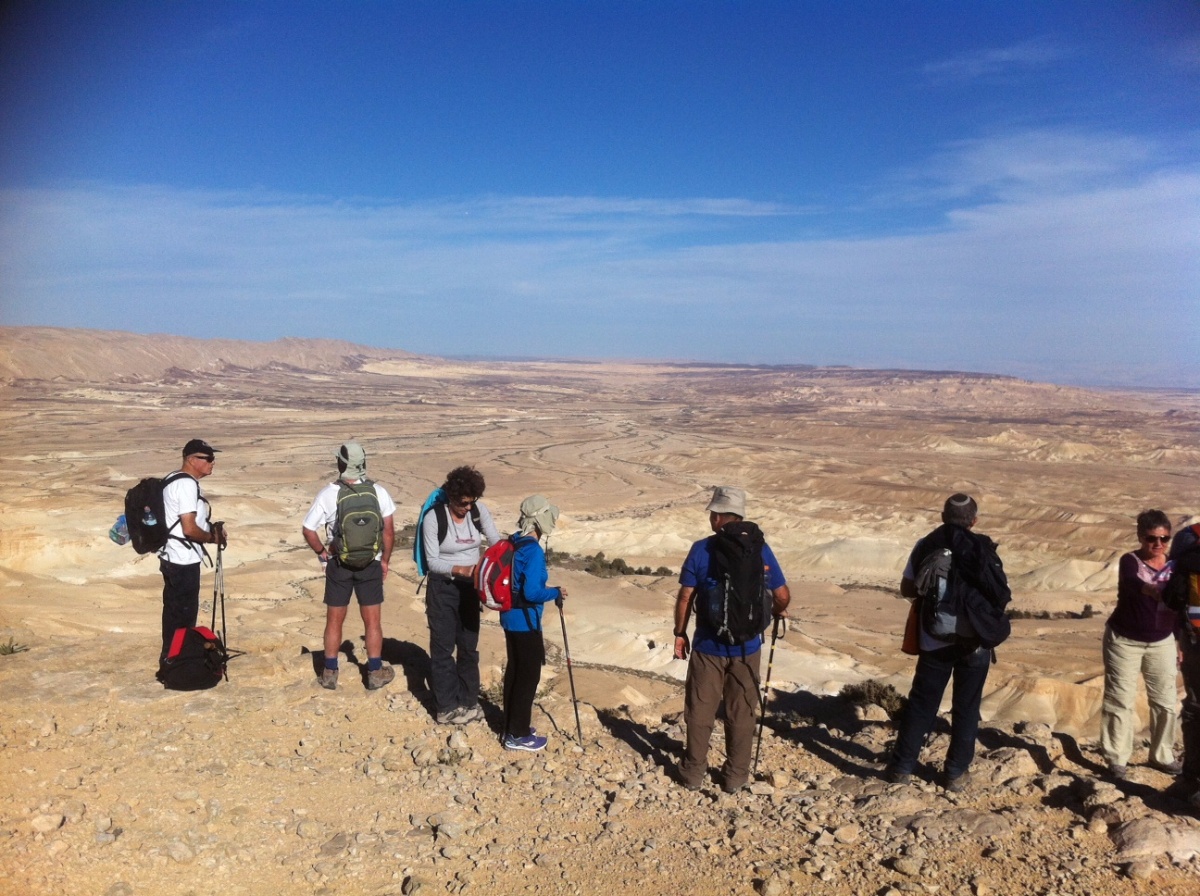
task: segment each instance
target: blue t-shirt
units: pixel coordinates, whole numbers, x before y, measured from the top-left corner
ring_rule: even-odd
[[[695,630],[692,640],[692,650],[708,655],[727,657],[745,656],[760,651],[763,639],[759,635],[742,645],[728,645],[718,640],[714,631],[705,625],[697,614]],[[710,537],[694,542],[680,572],[679,582],[681,586],[697,589],[702,586],[713,588],[717,586],[716,580],[710,576]],[[773,591],[785,585],[785,577],[770,547],[764,543],[763,550],[763,559],[767,569],[767,585]]]

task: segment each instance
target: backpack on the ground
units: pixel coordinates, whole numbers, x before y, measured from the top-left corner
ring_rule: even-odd
[[[952,554],[950,548],[940,547],[930,551],[922,561],[916,575],[915,585],[921,601],[920,612],[925,631],[932,637],[942,641],[956,642],[976,639],[977,634],[968,617],[964,603],[963,583],[955,571]]]
[[[229,655],[220,637],[209,628],[199,626],[176,629],[166,658],[161,663],[158,677],[166,689],[188,691],[211,688],[227,677],[226,668]]]
[[[763,560],[764,537],[758,526],[751,522],[738,521],[724,525],[709,541],[710,566],[709,577],[716,581],[716,587],[706,586],[699,589],[697,611],[699,619],[714,632],[718,640],[729,645],[741,645],[761,635],[770,623],[774,599],[767,583],[767,568]]]
[[[363,570],[372,563],[382,547],[383,517],[378,497],[373,482],[368,479],[356,484],[340,482],[337,503],[336,531],[334,537],[335,553],[341,566],[353,570]]]
[[[438,526],[438,545],[442,542],[449,528],[449,516],[448,497],[444,489],[439,486],[430,493],[423,504],[417,518],[414,536],[413,551],[413,558],[417,568],[418,575],[425,576],[429,572],[426,562],[424,547],[423,521],[427,513],[434,511]],[[481,520],[477,504],[471,504],[470,514],[477,531],[482,532]]]
[[[178,519],[170,528],[166,523],[163,491],[168,484],[181,477],[194,478],[181,471],[175,471],[162,478],[148,476],[126,492],[124,507],[129,539],[138,555],[158,552],[165,546],[170,538],[188,542],[183,536],[173,534],[171,530],[179,523]]]
[[[489,546],[475,567],[475,588],[482,605],[489,609],[503,612],[514,608],[513,579],[513,565],[515,554],[514,543],[511,538],[506,538],[494,545]]]

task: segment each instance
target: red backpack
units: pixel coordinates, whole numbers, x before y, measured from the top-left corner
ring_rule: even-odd
[[[512,539],[508,538],[489,546],[476,566],[474,583],[477,594],[484,607],[501,612],[513,609],[513,561],[515,550]]]

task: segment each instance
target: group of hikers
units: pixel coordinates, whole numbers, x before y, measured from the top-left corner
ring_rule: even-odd
[[[553,600],[561,609],[567,590],[550,586],[542,539],[553,533],[560,510],[541,494],[521,501],[516,531],[505,538],[484,503],[485,477],[471,466],[459,466],[429,496],[418,519],[413,557],[424,580],[429,639],[429,681],[437,724],[463,725],[482,720],[478,642],[485,584],[497,587],[499,618],[505,637],[502,745],[508,750],[539,751],[548,743],[532,726],[532,708],[545,658],[542,624],[544,606]],[[726,757],[715,782],[728,793],[749,785],[755,726],[764,709],[760,670],[765,631],[786,621],[791,596],[783,571],[759,527],[747,519],[745,490],[719,485],[705,508],[713,535],[694,541],[681,569],[674,609],[674,657],[688,660],[684,714],[686,741],[676,777],[684,788],[699,789],[707,782],[709,742],[723,706]],[[1012,597],[995,542],[975,530],[979,506],[972,496],[956,492],[945,501],[940,525],[915,543],[901,577],[900,595],[912,601],[901,648],[918,659],[885,777],[896,785],[912,781],[947,687],[952,683],[949,745],[937,783],[952,793],[966,789],[975,753],[983,692],[996,647],[1011,634],[1006,608]],[[1180,778],[1200,808],[1200,522],[1171,535],[1171,520],[1160,510],[1147,510],[1137,517],[1138,548],[1119,560],[1117,603],[1103,634],[1104,692],[1100,746],[1112,779],[1125,780],[1134,740],[1137,677],[1144,678],[1150,709],[1150,766]],[[324,567],[326,616],[320,686],[337,688],[343,627],[352,594],[357,599],[365,630],[368,690],[384,687],[394,679],[394,669],[383,661],[381,606],[394,544],[394,502],[385,488],[367,477],[367,455],[361,444],[350,440],[334,454],[339,476],[320,490],[303,520],[302,535]],[[158,550],[163,581],[161,670],[179,629],[196,626],[204,545],[226,546],[229,531],[212,519],[199,481],[212,473],[217,450],[199,438],[184,445],[182,466],[160,482],[165,542]],[[1182,717],[1177,712],[1177,671],[1182,668],[1185,690]],[[1183,760],[1175,759],[1174,742],[1182,726]]]

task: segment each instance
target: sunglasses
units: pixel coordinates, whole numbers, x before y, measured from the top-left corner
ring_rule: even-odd
[[[1170,536],[1145,535],[1142,540],[1147,542],[1151,542],[1165,544],[1170,541]]]
[[[457,507],[469,507],[475,504],[476,500],[472,498],[464,498],[451,502]]]

